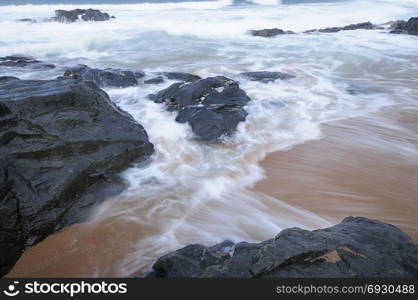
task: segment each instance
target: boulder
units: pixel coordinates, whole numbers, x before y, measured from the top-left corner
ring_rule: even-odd
[[[258,71],[254,72],[246,72],[239,74],[253,81],[259,81],[265,83],[273,82],[277,80],[285,80],[290,79],[295,77],[295,76],[288,74],[280,72],[261,71]]]
[[[244,107],[250,100],[244,91],[240,89],[238,83],[228,78],[220,76],[197,80],[190,83],[175,83],[160,92],[147,96],[156,103],[164,103],[169,111],[178,111],[176,121],[182,123],[189,123],[194,133],[201,139],[213,142],[219,140],[222,136],[230,134],[234,132],[239,122],[244,121],[247,115],[247,113]]]
[[[260,243],[252,243],[242,242],[237,244],[227,241],[211,247],[207,247],[197,244],[188,246],[159,258],[146,277],[157,278],[293,278],[329,278],[333,277],[344,278],[348,277],[373,278],[383,277],[394,278],[418,277],[418,245],[413,243],[410,237],[399,229],[391,225],[375,220],[358,217],[348,217],[339,224],[329,228],[310,231],[297,228],[285,229],[274,238]]]
[[[63,23],[71,23],[75,22],[79,20],[86,21],[105,21],[115,17],[110,17],[109,13],[104,13],[99,10],[93,9],[89,9],[85,9],[63,10],[55,10],[55,17],[51,19],[51,20]]]
[[[55,68],[55,65],[51,64],[44,63],[38,60],[28,57],[16,55],[14,55],[10,56],[0,57],[0,66],[7,67],[25,67],[36,70],[44,70],[51,69]]]
[[[254,36],[267,37],[274,37],[278,35],[295,34],[293,31],[286,31],[281,29],[275,28],[273,28],[271,29],[253,30],[249,31],[250,34]]]
[[[94,82],[100,87],[114,87],[123,88],[137,85],[138,83],[137,79],[140,73],[135,73],[131,71],[126,70],[112,69],[97,69],[91,68],[85,65],[79,65],[76,67],[65,70],[64,77],[70,77],[76,79],[81,79]]]
[[[55,80],[20,80],[14,77],[0,77],[0,255],[0,276],[8,272],[26,247],[40,241],[50,234],[76,222],[84,221],[92,207],[107,197],[120,193],[125,187],[123,180],[118,176],[119,172],[133,163],[147,160],[153,152],[153,148],[143,127],[128,114],[117,107],[109,98],[107,94],[91,82],[67,78]]]

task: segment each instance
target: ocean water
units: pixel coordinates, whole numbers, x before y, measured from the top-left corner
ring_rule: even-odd
[[[112,100],[131,114],[145,127],[156,150],[150,166],[132,167],[122,174],[131,186],[123,194],[100,205],[91,216],[91,222],[107,220],[107,225],[124,224],[141,232],[126,255],[110,263],[118,266],[112,275],[127,276],[138,270],[145,270],[156,257],[189,243],[213,244],[224,239],[258,241],[272,237],[284,228],[296,226],[311,229],[330,225],[329,221],[315,214],[251,189],[265,174],[259,163],[270,152],[288,150],[298,144],[321,138],[321,124],[364,115],[390,105],[417,105],[418,37],[388,34],[386,30],[364,30],[340,32],[333,34],[306,34],[282,36],[270,39],[248,36],[248,30],[276,27],[299,32],[310,29],[369,21],[377,25],[418,15],[418,1],[410,0],[312,1],[290,0],[220,1],[102,1],[96,0],[80,1],[51,0],[11,1],[0,0],[0,56],[15,54],[26,55],[59,66],[54,70],[30,72],[20,69],[0,68],[0,75],[17,76],[23,79],[49,79],[62,75],[66,67],[82,63],[97,68],[113,67],[147,72],[172,71],[190,72],[203,77],[223,75],[236,80],[252,99],[247,108],[250,116],[240,124],[236,133],[219,144],[207,144],[196,141],[189,126],[174,122],[175,114],[146,99],[147,95],[169,86],[172,82],[119,89],[106,89]],[[90,8],[90,6],[108,12],[117,18],[106,22],[80,22],[72,24],[15,22],[21,18],[43,19],[54,15],[54,9]],[[288,81],[265,84],[246,80],[239,72],[261,70],[286,72],[297,77]],[[97,276],[107,274],[99,263],[86,275]],[[355,88],[366,92],[353,95],[348,90]]]

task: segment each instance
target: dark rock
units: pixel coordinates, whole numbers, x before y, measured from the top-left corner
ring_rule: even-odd
[[[163,72],[163,75],[168,79],[173,80],[177,80],[185,82],[191,82],[196,81],[201,79],[202,78],[198,76],[193,74],[181,72]]]
[[[58,80],[21,80],[11,77],[1,77],[0,82],[0,261],[0,276],[6,274],[18,259],[25,247],[40,241],[50,234],[68,225],[81,220],[93,206],[106,198],[120,192],[124,187],[123,181],[118,177],[118,173],[132,163],[147,160],[153,151],[153,145],[149,142],[145,130],[128,114],[120,109],[109,99],[108,95],[93,83],[69,78]]]
[[[136,71],[138,72],[134,72],[135,78],[139,79],[144,77],[146,76],[145,72],[141,71]]]
[[[364,29],[369,30],[376,29],[376,26],[369,22],[365,22],[363,23],[352,24],[342,27],[332,27],[321,29],[316,29],[305,31],[305,33],[319,32],[324,33],[333,33],[341,31],[356,30],[360,29]]]
[[[29,18],[25,18],[21,19],[17,19],[16,21],[21,22],[33,23],[37,23],[37,20]]]
[[[238,83],[232,80],[222,76],[218,76],[199,80],[191,83],[174,83],[169,87],[157,93],[147,96],[156,103],[165,103],[169,111],[179,111],[175,121],[182,123],[188,122],[195,134],[204,140],[211,141],[217,141],[221,136],[230,134],[235,131],[238,123],[245,120],[247,113],[243,107],[251,100],[242,89],[240,89]]]
[[[227,249],[221,244],[208,248],[201,245],[191,245],[161,257],[153,266],[147,277],[161,277],[170,278],[174,277],[235,278],[297,278],[366,277],[370,278],[385,277],[394,278],[418,276],[418,245],[414,244],[409,236],[394,226],[374,220],[358,217],[347,217],[341,224],[325,229],[310,231],[294,228],[283,230],[275,238],[259,243],[251,243],[243,242],[235,245],[227,244]],[[217,259],[205,259],[208,252]]]
[[[259,81],[264,83],[273,82],[276,80],[284,80],[294,78],[295,76],[288,74],[280,72],[259,71],[255,71],[257,72],[249,72],[241,73],[240,75],[244,76],[253,81]]]
[[[252,30],[251,29],[250,34],[254,36],[269,37],[273,37],[279,35],[292,34],[296,34],[292,31],[285,31],[281,29],[275,28],[271,28],[273,29]]]
[[[117,87],[122,88],[127,87],[134,86],[138,84],[137,77],[138,74],[133,73],[132,71],[113,69],[96,69],[90,68],[85,65],[79,65],[79,66],[66,70],[64,74],[65,77],[70,77],[76,79],[81,79],[95,82],[99,87]]]
[[[193,74],[181,72],[163,72],[155,74],[158,75],[154,77],[144,81],[145,84],[159,84],[164,82],[165,78],[171,80],[181,81],[184,82],[192,82],[200,79],[202,78],[198,76]]]
[[[402,31],[407,29],[406,24],[407,26],[407,22],[402,20],[398,20],[393,22],[392,22],[389,28],[389,30],[402,30]]]
[[[415,18],[410,18],[407,23],[405,27],[406,27],[407,33],[410,35],[418,35],[418,17],[413,17]]]
[[[164,82],[164,78],[162,76],[159,76],[152,78],[144,81],[145,84],[160,84]]]
[[[55,17],[51,19],[58,22],[67,23],[72,23],[78,21],[76,20],[91,21],[105,21],[110,19],[111,18],[108,13],[104,13],[99,10],[91,9],[92,8],[85,10],[85,9],[63,10],[56,10],[55,13]]]
[[[407,22],[405,21],[400,20],[393,22],[389,28],[391,34],[401,34],[418,35],[418,17],[413,17],[415,18],[410,18]]]
[[[374,29],[374,25],[372,23],[368,22],[364,22],[364,23],[353,24],[346,26],[343,27],[342,30],[356,30],[361,29],[370,30]]]
[[[28,67],[31,69],[38,70],[47,69],[51,69],[55,68],[55,65],[51,64],[44,63],[38,60],[33,59],[28,57],[13,55],[15,56],[12,56],[0,57],[0,66],[7,67]]]

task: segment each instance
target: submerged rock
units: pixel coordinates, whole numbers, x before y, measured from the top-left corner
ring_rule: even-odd
[[[251,35],[255,36],[268,37],[274,37],[278,35],[295,34],[293,31],[286,31],[281,29],[275,28],[273,28],[271,29],[253,30],[249,31]]]
[[[51,69],[55,68],[55,65],[51,64],[44,63],[38,60],[28,57],[16,55],[14,55],[10,56],[0,57],[0,66],[7,67],[27,67],[31,69]]]
[[[173,80],[177,80],[187,82],[191,82],[196,81],[201,79],[202,78],[198,76],[193,74],[182,72],[163,72],[163,75],[168,79]]]
[[[324,33],[333,33],[341,31],[354,30],[364,29],[367,30],[377,29],[377,27],[371,23],[369,22],[364,22],[362,23],[352,24],[342,27],[332,27],[321,29],[316,29],[305,31],[305,33],[319,32]]]
[[[172,80],[174,80],[184,82],[192,82],[200,79],[202,78],[198,76],[193,74],[182,72],[161,72],[157,73],[154,73],[155,77],[150,78],[144,81],[145,84],[159,84],[165,82],[165,79]]]
[[[89,21],[105,21],[115,17],[111,17],[108,13],[104,13],[99,10],[93,9],[89,9],[85,9],[63,10],[55,10],[55,17],[51,20],[63,23],[72,23],[78,20]]]
[[[146,277],[183,278],[226,278],[288,278],[292,277],[303,278],[357,277],[386,277],[393,278],[418,276],[418,245],[413,243],[409,236],[394,226],[379,221],[358,217],[348,217],[339,224],[329,228],[311,231],[295,228],[283,230],[275,238],[259,243],[250,243],[244,242],[236,244],[227,241],[211,247],[206,247],[198,244],[190,245],[162,257],[153,265],[152,270]]]
[[[74,79],[44,80],[22,80],[12,77],[0,77],[0,84],[0,220],[0,275],[6,274],[12,267],[20,256],[25,247],[40,241],[50,234],[72,223],[82,221],[92,206],[108,197],[121,192],[125,186],[117,174],[132,163],[146,160],[153,152],[153,145],[149,142],[145,129],[128,114],[120,109],[109,99],[108,95],[93,83]]]
[[[393,22],[389,29],[390,29],[390,33],[399,34],[401,34],[418,35],[418,17],[413,17],[415,18],[410,18],[407,22],[405,21],[397,21]]]
[[[246,72],[239,74],[243,76],[244,76],[253,81],[259,81],[264,83],[273,82],[276,80],[285,80],[293,78],[295,78],[295,76],[288,74],[280,72],[261,71],[257,71],[255,72]]]
[[[145,84],[160,84],[164,82],[164,78],[161,76],[158,76],[151,78],[144,81]]]
[[[66,70],[64,74],[65,77],[70,77],[76,79],[81,79],[95,82],[99,87],[116,87],[121,88],[133,86],[137,85],[138,83],[137,79],[140,73],[135,73],[131,71],[126,70],[112,69],[96,69],[90,68],[85,65],[79,65],[79,66]]]
[[[18,19],[15,21],[20,22],[33,23],[37,23],[37,20],[36,19],[26,18],[21,18],[23,19]]]
[[[245,120],[247,113],[243,107],[251,100],[242,89],[240,89],[238,83],[232,80],[222,76],[218,76],[199,80],[189,83],[174,83],[169,87],[157,93],[147,96],[156,103],[165,103],[168,110],[179,112],[175,120],[181,123],[189,123],[194,133],[202,139],[209,141],[215,141],[224,135],[228,135],[235,131],[238,123]]]

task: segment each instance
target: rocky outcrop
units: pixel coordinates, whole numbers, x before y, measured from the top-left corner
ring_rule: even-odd
[[[128,114],[120,109],[109,99],[108,95],[93,83],[74,79],[42,80],[20,80],[14,77],[0,77],[0,84],[0,276],[10,270],[26,246],[31,245],[43,239],[48,235],[70,224],[81,221],[92,207],[107,196],[115,195],[125,188],[123,182],[117,174],[132,163],[146,160],[153,152],[153,145],[149,142],[145,130]]]
[[[101,12],[100,10],[92,9],[85,9],[63,10],[55,10],[55,17],[50,20],[65,23],[71,23],[75,22],[79,20],[86,21],[106,21],[112,18],[108,13]]]
[[[274,37],[278,35],[295,34],[295,32],[291,31],[286,31],[281,29],[275,28],[271,28],[273,29],[252,30],[250,30],[249,33],[254,36],[267,37]]]
[[[141,77],[142,73],[139,72],[135,73],[131,71],[126,70],[112,69],[97,69],[91,68],[85,65],[79,65],[76,67],[65,70],[64,77],[70,77],[76,79],[82,79],[88,81],[92,81],[100,87],[114,87],[123,88],[138,85],[137,77]]]
[[[418,277],[418,245],[414,244],[409,236],[394,226],[377,221],[359,217],[348,217],[339,224],[329,228],[311,231],[295,228],[283,230],[275,238],[259,243],[250,243],[244,242],[236,244],[227,241],[211,247],[207,247],[197,244],[188,246],[162,257],[153,265],[152,270],[146,277],[183,278],[226,278],[286,278],[295,277],[299,278],[360,277],[374,278],[379,277]]]
[[[247,113],[243,107],[251,100],[244,91],[239,88],[238,82],[222,76],[218,76],[199,80],[189,83],[180,82],[173,84],[166,89],[154,94],[147,96],[156,103],[164,103],[169,111],[178,111],[176,121],[182,123],[189,123],[193,131],[199,138],[209,141],[217,141],[220,137],[230,134],[235,131],[238,123],[245,120]]]
[[[333,33],[341,31],[354,30],[362,29],[369,30],[376,29],[378,28],[371,23],[369,22],[363,22],[365,23],[360,23],[348,25],[343,27],[330,27],[322,29],[316,29],[305,31],[305,33],[319,32],[324,33]]]
[[[394,21],[390,27],[390,33],[399,34],[401,34],[418,35],[418,17],[413,17],[415,18],[410,18],[407,22],[405,21]]]
[[[10,56],[0,57],[0,66],[5,67],[24,67],[36,70],[44,70],[51,69],[55,68],[55,65],[51,64],[44,63],[38,60],[28,57],[21,56],[15,55]]]
[[[288,74],[280,72],[260,71],[257,71],[253,72],[246,72],[239,74],[253,81],[259,81],[265,83],[273,82],[277,80],[285,80],[290,79],[295,77],[295,76]]]

